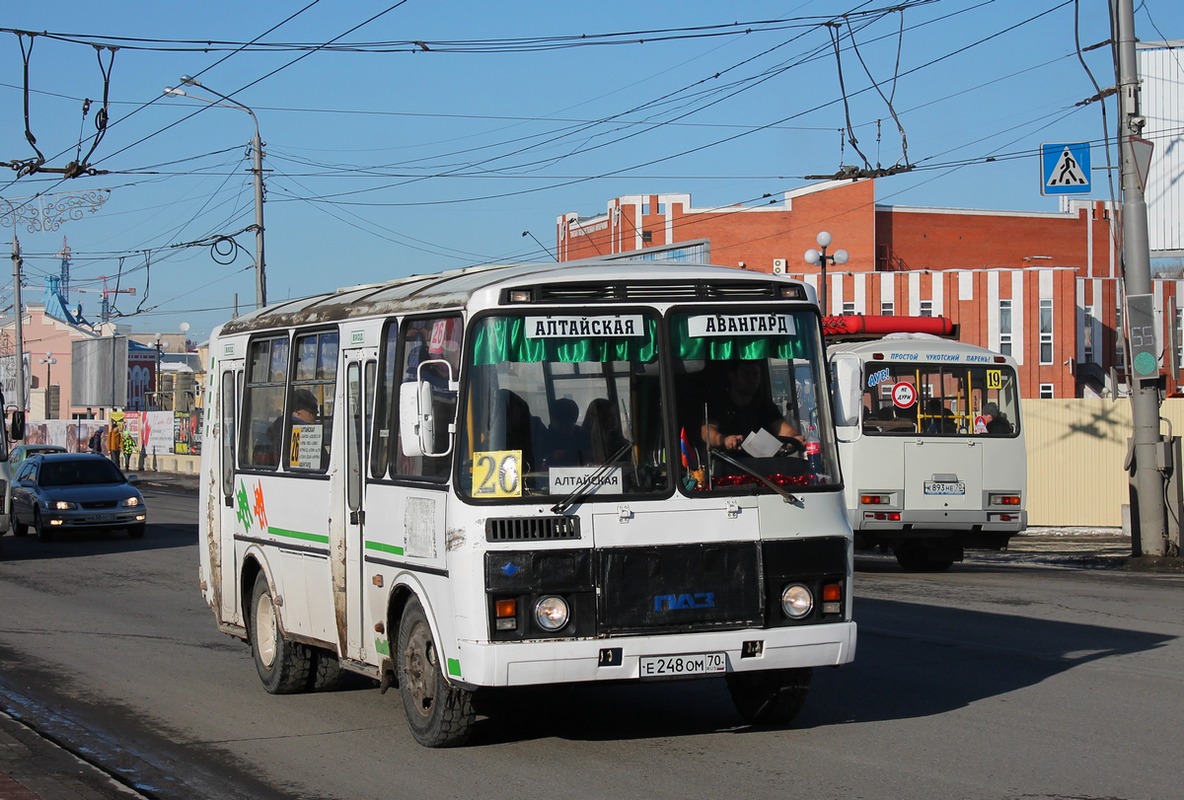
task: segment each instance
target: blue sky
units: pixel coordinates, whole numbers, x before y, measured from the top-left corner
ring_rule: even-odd
[[[112,296],[123,323],[138,332],[176,332],[183,321],[198,340],[235,311],[254,308],[254,199],[248,150],[254,123],[240,110],[162,94],[186,74],[253,109],[265,144],[268,300],[278,300],[411,274],[490,262],[550,259],[556,217],[567,212],[597,215],[619,194],[689,192],[695,206],[762,203],[847,165],[914,165],[913,171],[878,180],[877,202],[917,206],[1055,211],[1058,199],[1040,195],[1040,143],[1102,140],[1118,124],[1114,103],[1077,104],[1115,81],[1109,47],[1077,53],[1110,37],[1106,0],[903,0],[899,2],[672,2],[573,6],[559,3],[335,0],[177,3],[59,0],[7,5],[0,30],[0,162],[22,161],[37,155],[25,136],[24,49],[29,71],[29,128],[48,168],[60,168],[90,151],[108,72],[108,126],[85,163],[106,173],[67,180],[49,171],[26,176],[0,167],[0,198],[15,204],[44,193],[43,204],[109,188],[107,202],[52,232],[16,227],[25,258],[25,300],[41,301],[45,274],[58,274],[63,235],[73,251],[70,300],[95,319],[102,287],[137,290]],[[1184,4],[1176,0],[1135,0],[1137,35],[1144,41],[1184,38]],[[229,265],[200,243],[233,233],[240,249]],[[11,304],[11,274],[0,282],[0,308]],[[1109,196],[1103,173],[1094,173],[1095,197]]]

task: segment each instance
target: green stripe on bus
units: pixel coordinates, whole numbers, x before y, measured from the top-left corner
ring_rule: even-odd
[[[400,546],[387,544],[370,540],[366,540],[365,545],[366,549],[378,551],[400,556],[404,555],[404,548]]]
[[[280,528],[269,526],[268,533],[273,536],[315,542],[324,544],[328,544],[330,538],[326,535],[288,530]]]
[[[376,638],[375,641],[375,648],[378,653],[385,656],[389,656],[390,654],[389,641],[384,639]]]
[[[461,677],[461,672],[459,659],[451,658],[447,658],[447,665],[448,673],[450,676]]]

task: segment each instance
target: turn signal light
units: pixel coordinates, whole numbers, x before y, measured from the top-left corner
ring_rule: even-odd
[[[988,497],[991,505],[1007,505],[1020,506],[1020,495],[1004,494],[993,494]]]
[[[517,626],[517,600],[513,598],[508,599],[495,600],[495,617],[496,615],[495,627],[499,630],[514,630]]]
[[[887,495],[864,494],[860,496],[860,503],[863,505],[885,505],[890,503],[891,498]]]
[[[821,591],[822,599],[821,609],[823,614],[836,614],[841,613],[842,603],[842,583],[837,582],[824,584]]]

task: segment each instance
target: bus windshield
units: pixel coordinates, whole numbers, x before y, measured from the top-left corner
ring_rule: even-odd
[[[485,316],[471,325],[472,364],[462,419],[458,485],[461,494],[474,499],[503,500],[516,497],[562,497],[575,492],[608,496],[668,491],[656,317],[649,312],[615,311],[597,315],[539,315]]]
[[[671,319],[679,443],[678,459],[683,469],[682,486],[688,491],[752,491],[771,485],[788,488],[836,485],[841,483],[827,404],[819,402],[821,351],[817,321],[809,311],[787,312],[783,310],[737,313],[734,309],[726,313],[691,311],[674,314]]]

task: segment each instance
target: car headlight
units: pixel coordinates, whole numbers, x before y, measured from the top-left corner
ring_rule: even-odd
[[[122,501],[121,505],[125,507],[137,507],[141,505],[141,501],[139,497],[132,496]]]
[[[77,508],[76,503],[70,501],[60,500],[50,502],[50,508],[56,510],[72,510]]]
[[[791,619],[801,619],[805,617],[812,611],[814,604],[814,598],[809,588],[801,584],[791,584],[784,588],[781,597],[781,606],[784,613]]]
[[[549,595],[540,598],[535,604],[534,609],[535,620],[539,627],[546,631],[552,632],[560,630],[568,623],[570,612],[568,604],[561,596]]]

